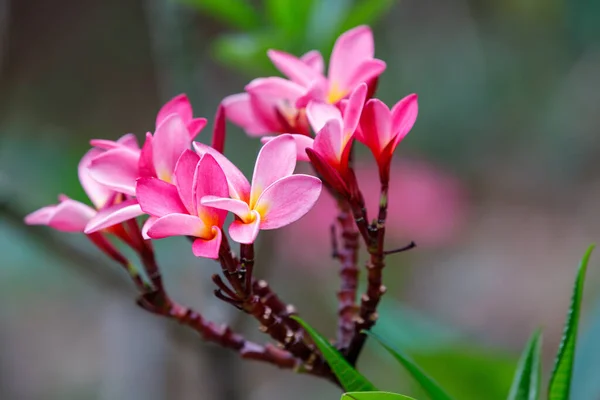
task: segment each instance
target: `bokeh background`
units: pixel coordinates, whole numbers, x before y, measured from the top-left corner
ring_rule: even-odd
[[[323,0],[102,0],[0,0],[0,399],[110,399],[171,400],[200,398],[210,400],[339,398],[339,390],[325,382],[236,358],[235,354],[204,343],[185,328],[143,312],[134,303],[134,290],[119,270],[81,236],[56,233],[45,227],[25,227],[21,221],[25,214],[54,201],[60,192],[84,201],[75,169],[91,138],[115,138],[130,131],[140,136],[152,128],[159,106],[178,93],[187,92],[198,116],[212,117],[222,97],[240,91],[249,79],[275,73],[264,52],[275,47],[299,54],[316,47],[327,56],[338,33],[364,22],[374,28],[377,56],[389,64],[380,82],[378,95],[390,105],[410,92],[419,93],[420,111],[418,122],[398,151],[393,176],[390,248],[414,239],[419,248],[390,258],[384,275],[388,289],[375,330],[411,354],[458,399],[505,399],[520,350],[535,327],[544,328],[544,359],[546,379],[558,344],[577,263],[587,244],[600,238],[600,2],[589,0]],[[299,307],[303,317],[328,336],[335,336],[337,265],[330,257],[328,230],[333,218],[331,200],[325,197],[305,219],[282,230],[261,235],[256,273],[269,281],[285,299]],[[186,240],[174,238],[158,242],[158,253],[170,293],[181,302],[195,306],[211,319],[230,324],[260,340],[255,322],[214,300],[208,277],[219,269],[215,263],[193,258]],[[599,258],[593,257],[588,279],[572,399],[600,399],[600,346]],[[358,365],[380,388],[420,396],[419,391],[387,354],[369,342]],[[246,137],[237,127],[229,126],[226,153],[248,174],[260,143]],[[376,192],[374,164],[365,150],[359,150],[359,176],[368,196]],[[210,140],[207,128],[199,140]]]

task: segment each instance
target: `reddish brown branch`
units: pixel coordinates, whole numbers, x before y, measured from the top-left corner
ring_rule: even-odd
[[[358,282],[359,271],[357,267],[359,243],[359,233],[353,219],[350,206],[347,201],[339,200],[338,205],[339,213],[337,217],[337,221],[341,229],[342,245],[341,249],[337,248],[336,230],[332,228],[332,236],[334,248],[333,254],[341,263],[340,273],[341,285],[338,294],[338,323],[337,348],[343,351],[350,343],[354,329],[354,321],[358,312],[358,308],[356,302],[356,294]]]

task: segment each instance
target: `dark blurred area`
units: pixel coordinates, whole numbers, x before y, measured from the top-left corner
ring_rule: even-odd
[[[355,2],[348,0],[313,1],[311,25],[295,31],[279,27],[269,15],[263,20],[230,11],[240,3],[249,4],[260,18],[268,1],[226,1],[220,10],[214,1],[134,0],[0,0],[0,399],[232,399],[338,399],[338,390],[327,382],[239,359],[234,353],[203,342],[186,328],[145,313],[134,304],[135,290],[117,268],[82,237],[21,224],[23,215],[54,201],[60,192],[85,201],[77,176],[77,164],[93,138],[115,139],[130,131],[141,137],[152,128],[161,104],[180,92],[188,93],[196,115],[212,119],[221,98],[240,91],[251,78],[274,74],[263,51],[272,46],[300,54],[317,47],[328,58],[334,38],[351,24],[368,23],[374,28],[377,56],[389,64],[379,83],[378,96],[390,105],[411,92],[420,94],[418,123],[397,152],[392,178],[389,247],[399,247],[414,239],[417,249],[390,257],[385,273],[387,290],[376,331],[404,348],[459,399],[505,399],[519,352],[536,326],[544,329],[544,360],[547,373],[559,340],[577,264],[587,245],[600,238],[600,2],[589,0],[394,0],[376,19],[367,13],[343,20]],[[334,338],[338,265],[330,257],[328,230],[334,219],[333,201],[325,196],[303,220],[281,230],[261,234],[255,273],[264,278],[316,328]],[[171,295],[216,321],[229,324],[262,341],[254,321],[213,298],[210,275],[219,271],[216,262],[194,258],[185,239],[173,238],[157,242],[158,255]],[[592,373],[600,368],[599,264],[594,257],[589,272],[572,400],[600,398],[600,385]],[[379,388],[426,398],[385,352],[369,342],[358,366]],[[227,156],[250,175],[260,143],[229,125],[226,149]],[[360,148],[357,171],[370,205],[376,205],[376,170],[368,152]],[[210,126],[198,138],[209,142]]]

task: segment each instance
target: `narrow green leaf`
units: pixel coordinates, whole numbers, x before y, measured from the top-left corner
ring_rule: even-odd
[[[375,1],[371,0],[360,0],[351,9],[341,25],[341,32],[347,30],[359,25],[365,24],[370,25],[374,24],[381,16],[388,12],[397,0],[379,0]]]
[[[570,391],[572,372],[574,360],[579,318],[586,271],[590,256],[595,246],[590,244],[580,263],[573,291],[572,298],[565,325],[562,338],[555,361],[553,373],[549,383],[548,396],[549,400],[568,400],[570,395]]]
[[[430,397],[433,400],[450,400],[452,399],[440,386],[435,380],[429,376],[408,356],[402,353],[398,350],[394,348],[377,335],[367,330],[365,333],[377,340],[386,350],[396,358],[421,386]]]
[[[304,321],[296,316],[291,317],[298,322],[305,330],[309,334],[336,376],[340,382],[345,391],[354,392],[368,392],[377,390],[372,383],[367,380],[366,378],[353,368],[329,341],[322,336]]]
[[[202,11],[207,13],[226,24],[239,29],[250,30],[261,27],[261,17],[249,1],[245,0],[180,0],[181,2],[195,7]]]
[[[399,394],[392,393],[388,392],[351,392],[343,394],[341,400],[414,400],[413,398]]]
[[[533,333],[526,346],[520,358],[511,388],[509,393],[508,400],[538,400],[541,380],[541,331],[538,330]]]

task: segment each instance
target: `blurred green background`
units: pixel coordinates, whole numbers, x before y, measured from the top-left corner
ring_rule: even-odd
[[[102,0],[0,0],[0,399],[232,399],[337,399],[339,390],[325,382],[258,363],[243,362],[225,350],[205,344],[185,328],[143,312],[134,305],[134,291],[122,274],[82,237],[21,225],[23,215],[54,201],[60,192],[84,201],[75,169],[91,138],[116,138],[129,131],[141,136],[153,127],[156,112],[165,101],[182,91],[188,93],[197,115],[211,119],[222,97],[240,91],[251,78],[275,74],[266,57],[266,48],[280,48],[299,55],[311,49],[321,49],[326,59],[337,34],[364,22],[373,26],[377,56],[389,64],[379,83],[378,96],[390,105],[411,92],[419,93],[420,111],[418,122],[397,153],[390,199],[394,224],[387,246],[393,247],[415,238],[419,248],[391,258],[384,275],[388,289],[375,330],[410,353],[458,399],[505,399],[518,354],[534,328],[544,327],[544,359],[547,373],[559,340],[578,259],[587,245],[600,237],[600,2],[589,0],[324,0]],[[256,271],[301,312],[303,317],[327,336],[335,337],[335,293],[338,284],[336,263],[328,257],[329,199],[325,199],[304,220],[279,231],[261,234]],[[209,318],[232,325],[261,341],[255,322],[214,300],[209,275],[218,271],[216,263],[193,258],[186,240],[174,238],[158,242],[158,255],[172,296],[201,310]],[[592,259],[584,304],[585,310],[572,399],[584,400],[600,398],[600,384],[594,374],[600,367],[599,261]],[[419,396],[418,390],[387,354],[370,342],[358,366],[379,388]],[[226,154],[249,174],[260,144],[230,125]],[[360,175],[367,195],[375,193],[371,158],[360,149]],[[209,141],[209,128],[198,139]]]

